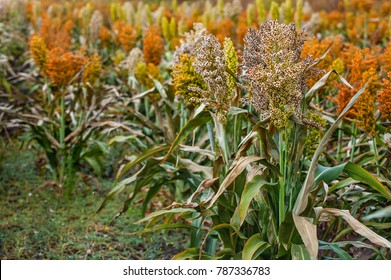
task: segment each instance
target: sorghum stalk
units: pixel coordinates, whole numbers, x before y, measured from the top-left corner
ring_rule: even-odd
[[[379,175],[380,175],[380,170],[379,161],[378,157],[379,157],[378,153],[377,146],[376,136],[373,136],[372,138],[374,153],[375,157],[376,169],[376,174]]]
[[[350,161],[353,162],[354,158],[354,154],[356,145],[356,141],[357,131],[358,130],[357,127],[356,123],[353,122],[352,125],[353,133],[351,137],[352,146],[350,158]]]
[[[338,140],[337,144],[338,142],[337,149],[337,161],[340,162],[341,160],[341,156],[342,140],[343,135],[342,126],[342,122],[341,122],[338,127]]]
[[[367,47],[368,43],[367,41],[368,39],[368,13],[369,12],[365,11],[364,18],[364,35],[363,46],[364,48]]]
[[[281,177],[279,181],[279,226],[285,219],[285,206],[286,184],[286,163],[287,165],[285,151],[287,146],[285,142],[286,141],[285,137],[286,131],[285,129],[281,129],[279,133],[279,160]]]
[[[61,95],[61,111],[60,130],[60,154],[61,154],[60,158],[61,162],[60,169],[60,183],[63,188],[64,185],[65,164],[66,163],[65,156],[65,149],[66,151],[65,142],[65,95],[63,92]]]

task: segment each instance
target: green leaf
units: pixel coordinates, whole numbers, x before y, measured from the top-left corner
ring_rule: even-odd
[[[206,253],[202,252],[200,252],[200,250],[196,248],[189,248],[184,251],[178,254],[173,257],[173,260],[199,260],[197,259],[206,260],[210,260],[214,259],[214,257]]]
[[[327,167],[320,165],[319,164],[315,173],[315,184],[314,182],[315,188],[319,183],[323,181],[327,184],[329,184],[333,181],[339,177],[346,165],[346,163],[344,163],[339,165],[331,167]]]
[[[136,138],[136,136],[134,135],[130,135],[128,136],[116,136],[110,139],[108,146],[109,144],[109,146],[113,144],[114,143],[122,143],[127,141],[128,140],[132,140]]]
[[[142,153],[138,155],[137,156],[134,160],[128,163],[122,168],[119,171],[117,175],[117,180],[123,177],[128,171],[139,163],[146,159],[155,155],[159,153],[168,149],[169,149],[169,145],[163,145],[155,147],[149,149]]]
[[[236,232],[241,239],[247,239],[247,237],[239,231],[234,228],[231,224],[225,223],[221,223],[223,224],[219,224],[213,227],[209,230],[208,235],[212,233],[213,231],[217,231],[218,232],[222,230],[223,229],[228,229],[233,231]]]
[[[269,184],[259,175],[255,175],[250,182],[248,182],[244,188],[242,195],[241,194],[241,199],[231,219],[231,225],[238,230],[239,230],[245,219],[247,215],[250,204],[253,199],[258,193],[259,191],[263,186]]]
[[[385,218],[391,217],[391,205],[373,212],[370,214],[362,218],[363,221],[367,221],[372,219]]]
[[[329,188],[329,192],[332,193],[334,191],[344,187],[349,186],[349,185],[358,183],[360,181],[355,180],[351,178],[347,178],[345,179],[340,181],[333,185]]]
[[[161,230],[173,229],[177,229],[179,228],[184,229],[197,230],[197,228],[193,226],[188,224],[177,223],[173,223],[171,224],[167,224],[159,225],[154,227],[146,228],[142,230],[130,233],[133,235],[149,233]]]
[[[302,245],[292,244],[291,251],[292,259],[295,260],[311,260],[311,258],[310,254],[306,248],[305,245],[301,244]]]
[[[157,80],[156,79],[152,79],[154,83],[155,87],[160,94],[163,99],[167,99],[167,95],[165,90],[161,83]]]
[[[123,180],[117,183],[115,183],[113,187],[110,191],[105,197],[104,200],[99,208],[96,212],[95,214],[96,214],[102,210],[107,204],[109,201],[113,199],[116,195],[120,193],[124,190],[126,186],[136,181],[138,173],[133,176],[129,178]]]
[[[287,212],[285,219],[281,225],[279,229],[278,237],[280,242],[286,250],[289,250],[291,245],[294,243],[298,244],[303,243],[296,227],[293,218],[293,213],[291,212]]]
[[[251,156],[247,157],[244,157],[240,158],[230,172],[226,177],[220,186],[218,191],[217,192],[212,198],[210,202],[209,201],[208,209],[213,206],[216,201],[224,192],[235,179],[238,175],[239,176],[246,167],[246,166],[252,162],[261,160],[262,158],[255,156]]]
[[[329,249],[333,251],[335,253],[343,260],[352,260],[353,258],[345,251],[338,246],[338,244],[333,243],[329,243],[323,242],[321,243],[325,245],[320,246],[320,249],[325,250]]]
[[[242,254],[242,259],[245,260],[252,260],[253,257],[256,252],[259,255],[266,250],[271,247],[270,244],[261,239],[261,234],[259,233],[250,237],[246,243],[243,249]]]
[[[367,171],[361,167],[350,162],[348,162],[345,167],[344,170],[348,175],[354,179],[359,181],[368,185],[381,194],[386,198],[391,201],[391,192],[387,187],[383,185],[371,174]]]
[[[365,90],[368,83],[368,81],[351,99],[342,111],[333,125],[329,129],[325,134],[319,144],[313,156],[306,178],[294,205],[294,211],[298,216],[302,213],[307,206],[308,202],[308,196],[315,183],[315,179],[314,175],[318,164],[318,161],[325,147],[332,135],[335,130],[338,126],[344,116],[352,107]]]
[[[248,110],[236,107],[230,107],[229,112],[228,110],[228,114],[233,116],[245,113],[248,113]]]
[[[146,221],[150,220],[153,218],[168,214],[173,213],[183,213],[192,212],[196,212],[196,210],[192,208],[173,208],[173,209],[157,211],[142,219],[136,222],[137,224],[142,223]]]
[[[168,152],[162,161],[163,162],[164,162],[169,158],[172,153],[185,138],[196,128],[202,126],[207,123],[207,122],[212,120],[211,114],[207,111],[202,111],[192,119],[188,121],[185,125],[181,130],[175,139]]]
[[[150,187],[142,205],[142,212],[144,216],[147,209],[149,203],[152,199],[160,190],[165,182],[167,181],[166,178],[162,178],[162,179],[157,181],[154,185]]]
[[[316,187],[322,180],[328,184],[334,180],[338,178],[341,173],[344,172],[349,175],[352,179],[347,179],[342,183],[336,186],[334,186],[329,190],[332,191],[337,188],[348,185],[354,183],[360,182],[364,183],[368,185],[376,191],[383,195],[383,196],[389,200],[391,200],[391,191],[370,173],[361,167],[351,162],[346,163],[332,167],[326,167],[319,165],[316,173],[315,182]]]
[[[88,163],[93,169],[95,173],[96,174],[100,176],[102,176],[101,167],[101,166],[97,159],[96,158],[88,157],[84,157],[84,161],[85,159]]]

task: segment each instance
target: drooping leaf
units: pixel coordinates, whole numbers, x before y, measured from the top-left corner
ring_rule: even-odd
[[[210,112],[206,111],[202,111],[192,119],[187,122],[176,137],[168,152],[162,161],[163,162],[164,162],[169,158],[172,153],[185,138],[196,128],[202,126],[213,119],[212,118]]]
[[[368,81],[351,99],[340,114],[333,125],[329,129],[325,134],[319,144],[313,156],[306,178],[297,198],[294,207],[294,212],[299,216],[306,207],[308,202],[308,196],[315,182],[315,178],[314,174],[317,166],[319,158],[323,152],[324,148],[329,141],[333,133],[338,126],[344,116],[352,107],[361,95],[365,90],[368,83]]]
[[[317,226],[310,222],[308,218],[303,217],[299,216],[294,213],[292,213],[292,215],[296,228],[298,231],[311,258],[312,259],[317,259],[318,251]]]
[[[293,260],[308,260],[312,259],[310,254],[307,249],[305,245],[301,244],[302,245],[292,244],[291,249],[291,255]]]
[[[294,222],[292,212],[287,212],[285,218],[285,219],[279,228],[278,236],[283,248],[286,250],[290,250],[290,246],[293,244],[302,244],[303,242],[299,234]]]
[[[255,175],[250,182],[248,182],[244,188],[243,192],[241,196],[239,204],[236,209],[231,219],[231,225],[238,230],[240,230],[239,229],[243,223],[247,215],[248,209],[252,200],[263,186],[269,184],[259,175]]]
[[[117,180],[123,177],[128,171],[139,163],[163,151],[167,150],[171,146],[167,145],[163,145],[151,148],[140,154],[132,161],[127,163],[124,167],[120,169],[117,175]]]
[[[209,203],[208,208],[212,207],[216,201],[224,192],[235,179],[238,175],[239,176],[249,163],[261,160],[263,158],[261,158],[257,156],[251,156],[247,157],[244,157],[239,160],[235,166],[226,177],[220,186],[218,191],[217,192],[213,197]]]
[[[342,172],[344,172],[350,176],[353,179],[345,182],[348,184],[353,184],[351,183],[361,182],[366,184],[381,194],[390,201],[391,199],[391,191],[385,186],[373,175],[361,167],[351,162],[347,162],[340,165],[335,166],[331,167],[326,167],[319,165],[317,170],[315,174],[315,181],[314,185],[317,186],[322,180],[328,184],[339,177]],[[331,190],[335,190],[334,186]]]
[[[322,243],[325,245],[321,245],[320,248],[321,249],[325,250],[327,249],[331,250],[335,253],[343,260],[351,260],[353,259],[349,254],[336,244],[334,243]]]
[[[130,233],[133,235],[143,234],[148,233],[159,231],[161,230],[176,229],[180,228],[183,229],[197,230],[197,228],[193,226],[188,224],[179,223],[175,223],[169,224],[171,223],[167,223],[153,227],[146,228],[142,230]]]
[[[271,247],[270,244],[261,239],[261,234],[259,233],[250,237],[247,241],[243,249],[242,254],[242,259],[245,260],[252,260],[253,257],[255,253],[260,254],[266,250]]]
[[[121,135],[117,136],[116,136],[110,139],[108,146],[109,144],[109,146],[113,144],[114,143],[121,143],[125,142],[129,140],[135,139],[137,137],[134,135],[130,135],[126,136]]]
[[[166,210],[162,210],[154,212],[148,216],[136,222],[138,224],[151,220],[153,218],[161,216],[172,213],[185,213],[196,212],[196,210],[192,208],[174,208],[172,209]]]
[[[350,214],[348,210],[343,210],[331,208],[326,208],[321,210],[321,215],[323,214],[327,214],[335,216],[339,216],[343,218],[352,228],[355,232],[361,235],[369,240],[373,243],[383,247],[391,249],[391,242],[375,233],[363,224],[356,219]]]
[[[214,257],[206,253],[202,252],[200,252],[200,250],[196,248],[189,248],[184,251],[180,253],[179,253],[173,257],[173,260],[197,260],[199,259],[204,260],[210,260],[214,259]]]
[[[363,221],[367,221],[372,219],[385,218],[391,217],[391,205],[384,208],[378,210],[362,218]]]
[[[386,198],[391,201],[391,190],[379,182],[374,176],[367,171],[361,167],[357,165],[350,162],[348,162],[343,170],[352,178],[368,185],[381,194]]]
[[[113,198],[124,190],[126,186],[136,181],[138,173],[133,176],[129,178],[127,178],[117,183],[115,183],[113,187],[110,191],[105,197],[104,200],[99,208],[96,212],[95,214],[99,212],[106,206],[109,201],[113,199]]]
[[[338,74],[338,72],[333,69],[325,74],[323,77],[318,80],[306,94],[306,101],[308,102],[313,98],[314,94],[316,91],[327,83],[327,81],[332,73],[336,74],[345,85],[352,89],[354,88],[342,77],[342,76]]]

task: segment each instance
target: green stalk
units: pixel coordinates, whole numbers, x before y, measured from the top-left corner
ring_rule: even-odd
[[[213,129],[213,128],[212,124],[213,125],[211,121],[207,122],[207,127],[208,135],[211,147],[211,151],[214,152],[215,152],[214,147]]]
[[[184,102],[182,98],[180,100],[180,129],[182,129],[184,127],[185,123],[185,117]]]
[[[234,139],[233,137],[234,145],[234,151],[236,154],[237,148],[237,123],[238,123],[237,118],[239,116],[235,115],[234,118]]]
[[[367,47],[368,43],[367,44],[368,36],[368,12],[365,12],[364,19],[364,36],[363,47]]]
[[[61,94],[61,111],[60,130],[60,158],[61,162],[60,171],[60,183],[62,187],[64,183],[65,165],[65,140],[64,142],[65,136],[65,103],[64,98],[65,100],[65,94]]]
[[[337,144],[338,142],[337,149],[337,161],[340,162],[341,162],[341,157],[342,141],[343,134],[342,129],[342,122],[341,122],[338,127],[338,140]]]
[[[352,127],[353,125],[353,135],[351,136],[352,146],[350,158],[350,160],[353,164],[354,155],[356,144],[357,127],[357,126],[353,121]]]
[[[144,99],[144,104],[145,108],[146,116],[149,120],[150,117],[149,108],[150,108],[149,101],[148,97]]]
[[[279,224],[280,226],[285,219],[285,186],[286,188],[285,177],[286,165],[285,148],[284,141],[285,131],[280,131],[279,134],[279,160],[281,177],[279,181],[279,199],[278,203],[279,207]]]
[[[223,125],[223,131],[222,135],[223,139],[223,147],[224,145],[223,150],[224,156],[226,160],[226,164],[228,167],[229,159],[230,159],[229,154],[227,138],[227,130],[226,125]]]
[[[376,168],[376,173],[379,177],[380,173],[380,169],[378,157],[379,157],[378,153],[376,137],[375,136],[371,139],[373,139],[373,145],[375,158]]]

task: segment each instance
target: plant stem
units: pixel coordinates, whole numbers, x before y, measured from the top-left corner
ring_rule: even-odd
[[[356,144],[357,127],[357,126],[353,121],[352,127],[353,125],[353,133],[351,137],[352,145],[351,153],[350,157],[350,161],[353,163],[354,156]]]
[[[368,36],[368,12],[365,12],[364,19],[364,35],[363,46],[364,48],[367,47],[368,43],[367,44]]]
[[[149,120],[150,116],[149,108],[150,109],[149,103],[149,99],[147,98],[144,99],[145,112],[146,116]]]
[[[337,161],[340,162],[341,162],[341,156],[342,140],[343,135],[342,128],[342,122],[341,122],[338,127],[338,134],[337,151]]]
[[[65,136],[65,94],[62,93],[61,98],[61,111],[60,130],[60,158],[61,162],[60,169],[60,184],[62,187],[64,183],[65,163],[66,163],[65,158],[65,140],[64,142]]]
[[[279,207],[279,224],[280,226],[285,219],[285,196],[286,186],[285,179],[286,163],[284,139],[285,137],[285,131],[280,131],[279,134],[279,161],[281,177],[279,181],[279,203],[278,201]]]
[[[380,169],[378,157],[379,156],[378,154],[377,143],[375,135],[373,138],[373,145],[375,158],[376,168],[376,174],[379,175],[380,175]]]
[[[185,117],[184,102],[182,98],[180,100],[180,129],[182,129],[184,127],[185,123]]]
[[[207,125],[208,135],[211,147],[211,151],[214,153],[215,153],[214,146],[213,129],[212,122],[210,121],[206,123],[208,124]]]

